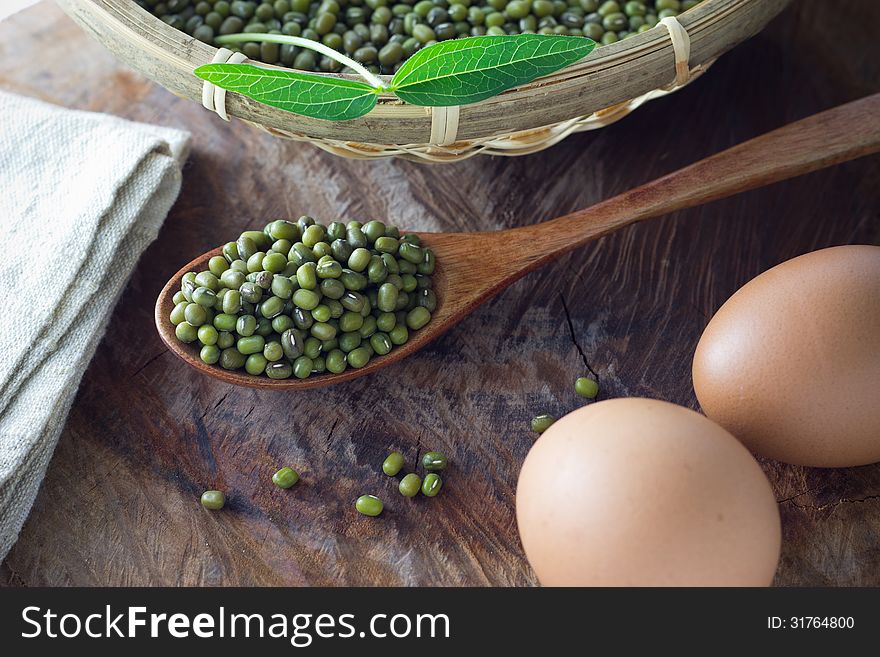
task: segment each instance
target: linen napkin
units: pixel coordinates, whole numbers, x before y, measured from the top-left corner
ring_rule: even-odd
[[[33,503],[82,376],[106,328],[110,314],[142,252],[152,242],[181,188],[181,167],[190,149],[188,132],[130,122],[112,116],[70,110],[0,91],[0,242],[3,246],[0,275],[3,302],[0,314],[0,559],[11,549]]]

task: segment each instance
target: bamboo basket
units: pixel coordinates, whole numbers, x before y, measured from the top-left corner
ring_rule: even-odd
[[[719,56],[758,32],[785,7],[789,0],[705,0],[681,15],[669,27],[661,25],[638,35],[595,50],[587,58],[563,70],[481,102],[457,108],[428,108],[408,105],[392,96],[381,96],[376,107],[366,116],[351,121],[335,122],[304,117],[261,104],[235,93],[221,94],[219,113],[234,116],[279,137],[312,143],[329,152],[346,157],[365,159],[395,156],[418,161],[443,162],[462,160],[477,154],[521,155],[547,148],[575,132],[598,128],[620,119],[645,102],[678,89],[702,73]],[[192,72],[196,67],[216,60],[219,50],[172,28],[130,0],[56,0],[77,23],[124,62],[177,95],[202,102],[204,85]]]

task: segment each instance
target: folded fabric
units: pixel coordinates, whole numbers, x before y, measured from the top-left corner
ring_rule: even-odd
[[[0,91],[0,239],[7,247],[0,262],[0,286],[5,291],[0,326],[0,559],[11,549],[33,503],[82,376],[106,328],[112,310],[142,252],[152,242],[181,188],[181,168],[189,149],[189,133],[126,121],[112,116],[69,110]]]

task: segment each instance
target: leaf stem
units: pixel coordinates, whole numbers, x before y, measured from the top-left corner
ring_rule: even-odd
[[[321,43],[300,37],[285,35],[262,33],[237,33],[215,37],[215,43],[221,45],[246,42],[265,42],[294,45],[318,52],[338,62],[351,68],[364,78],[368,83],[378,91],[386,91],[384,83],[361,64],[337,51]]]

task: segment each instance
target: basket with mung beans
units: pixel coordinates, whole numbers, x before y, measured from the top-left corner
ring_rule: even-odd
[[[210,258],[207,270],[184,273],[169,317],[178,340],[196,346],[204,363],[273,379],[304,378],[323,373],[341,374],[348,368],[363,368],[373,357],[384,355],[408,341],[411,333],[425,326],[438,305],[431,278],[436,265],[433,250],[422,246],[418,235],[406,234],[379,221],[320,224],[305,215],[294,222],[283,220],[272,221],[262,231],[250,230],[222,247],[222,254]]]
[[[223,37],[235,34],[275,34],[306,38],[346,54],[375,73],[392,74],[415,52],[436,42],[472,36],[538,33],[588,37],[601,44],[609,44],[650,29],[666,16],[675,16],[697,4],[699,0],[446,0],[274,0],[263,2],[244,0],[134,0],[142,7],[170,25],[206,43],[240,51],[250,59],[308,71],[354,73],[338,61],[309,49],[287,44],[251,41],[241,43],[225,42]]]

